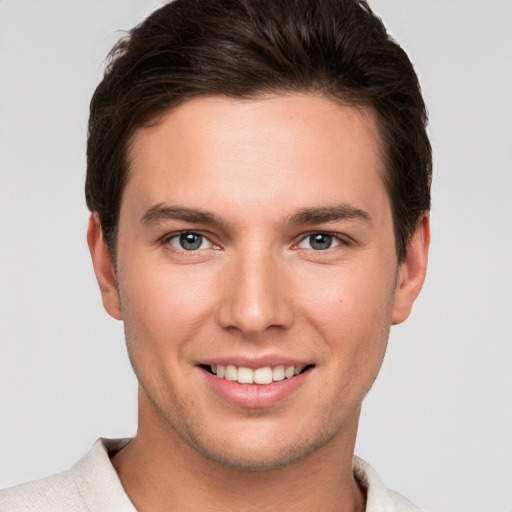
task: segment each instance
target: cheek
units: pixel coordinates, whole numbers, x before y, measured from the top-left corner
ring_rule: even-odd
[[[175,345],[192,338],[204,323],[204,319],[211,313],[212,289],[207,276],[197,272],[177,271],[165,265],[138,265],[132,260],[120,274],[120,296],[128,343],[140,340],[146,344],[151,343],[154,348],[159,347],[163,352],[170,344]]]
[[[311,315],[311,319],[318,318],[319,325],[332,325],[347,329],[366,326],[371,327],[376,321],[390,318],[394,292],[394,275],[392,270],[387,271],[378,266],[372,270],[370,265],[353,266],[340,269],[314,272],[309,275],[303,273],[295,295],[299,298],[304,315]]]
[[[371,385],[380,367],[386,348],[389,334],[394,291],[394,272],[384,272],[381,267],[374,267],[382,271],[371,271],[372,266],[366,266],[364,273],[357,268],[347,269],[324,277],[317,275],[313,286],[302,286],[298,294],[305,298],[302,304],[302,314],[321,336],[321,343],[325,344],[322,351],[319,346],[319,353],[325,356],[324,363],[333,362],[332,370],[350,377],[347,384],[365,379]]]

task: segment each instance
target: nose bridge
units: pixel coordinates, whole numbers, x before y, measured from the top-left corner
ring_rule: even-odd
[[[229,264],[229,270],[225,278],[223,303],[219,311],[219,320],[223,328],[235,328],[247,335],[252,335],[260,333],[271,327],[287,327],[291,320],[291,305],[288,299],[286,281],[281,262],[269,247],[262,243],[253,243],[242,251],[235,253]]]

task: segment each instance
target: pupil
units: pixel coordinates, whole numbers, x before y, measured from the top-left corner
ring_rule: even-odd
[[[310,241],[312,248],[319,250],[325,250],[331,247],[332,243],[332,235],[319,233],[311,236]]]
[[[197,249],[201,246],[202,240],[201,236],[194,233],[184,233],[180,235],[180,244],[184,250],[193,250]]]

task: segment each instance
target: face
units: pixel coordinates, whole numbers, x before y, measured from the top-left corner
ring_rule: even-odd
[[[124,319],[129,354],[141,386],[141,408],[146,411],[146,427],[160,429],[212,460],[240,469],[270,469],[297,462],[337,439],[355,435],[361,402],[375,379],[384,356],[390,325],[404,320],[421,285],[425,264],[411,253],[400,267],[396,258],[391,208],[382,179],[384,172],[376,123],[371,111],[336,104],[318,95],[285,95],[244,102],[215,97],[191,100],[164,115],[156,125],[138,130],[130,156],[131,170],[122,201],[119,224],[117,274],[91,248],[106,308],[113,316]],[[425,259],[425,235],[422,227],[418,255]]]

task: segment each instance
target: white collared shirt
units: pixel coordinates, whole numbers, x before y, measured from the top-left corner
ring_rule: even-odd
[[[90,452],[80,459],[71,469],[53,476],[0,491],[0,512],[137,512],[127,495],[110,460],[109,454],[114,454],[128,443],[131,439],[108,439],[100,438],[94,445]],[[386,488],[370,465],[358,457],[354,457],[354,474],[361,486],[366,490],[367,498],[366,512],[422,512],[401,495]]]

